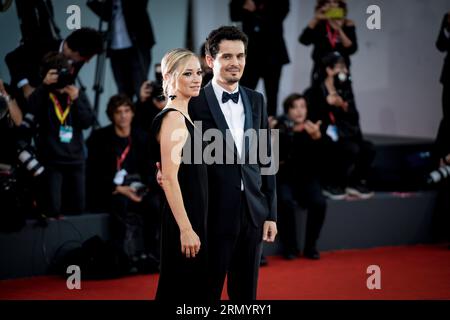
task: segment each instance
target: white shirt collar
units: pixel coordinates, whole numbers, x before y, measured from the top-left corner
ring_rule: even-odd
[[[219,101],[220,104],[222,100],[222,96],[223,92],[226,92],[231,94],[235,93],[239,91],[239,83],[236,87],[232,92],[229,92],[219,85],[215,79],[213,78],[211,81],[212,86],[218,101]]]

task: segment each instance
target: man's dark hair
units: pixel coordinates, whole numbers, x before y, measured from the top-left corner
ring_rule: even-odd
[[[114,95],[109,99],[106,110],[107,115],[111,122],[113,122],[113,115],[116,110],[121,106],[125,105],[130,107],[134,114],[135,112],[135,107],[131,100],[127,95],[123,94],[116,94],[118,95]]]
[[[347,64],[346,63],[344,57],[338,52],[336,51],[328,54],[324,57],[322,59],[322,65],[325,70],[327,67],[334,68],[335,65],[339,63]]]
[[[222,40],[241,41],[244,43],[245,53],[247,52],[248,38],[245,33],[233,26],[223,26],[219,28],[212,31],[208,36],[206,40],[206,53],[214,58],[215,58],[219,50],[219,45]]]
[[[85,27],[72,32],[65,40],[69,48],[74,51],[79,53],[81,57],[88,59],[97,54],[102,53],[102,47],[103,43],[102,36],[97,30],[90,28]]]
[[[317,81],[314,82],[317,84],[321,83],[327,78],[327,74],[326,70],[329,66],[329,68],[333,68],[339,63],[347,64],[344,58],[339,52],[335,51],[328,54],[324,57],[321,60],[320,68],[319,69],[318,74]]]
[[[69,69],[70,65],[68,60],[62,53],[56,52],[48,52],[43,58],[41,63],[40,72],[42,78],[43,80],[50,69],[56,69],[58,72],[62,69]]]
[[[286,97],[283,103],[283,107],[285,115],[286,114],[288,114],[288,112],[293,106],[294,101],[298,100],[299,99],[304,99],[306,103],[306,101],[305,97],[301,94],[297,93],[293,93]]]

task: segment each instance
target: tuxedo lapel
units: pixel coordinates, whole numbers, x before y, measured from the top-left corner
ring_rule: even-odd
[[[235,152],[236,152],[235,144],[232,136],[229,130],[229,135],[231,139],[226,139],[226,133],[229,128],[224,115],[223,114],[213,89],[211,82],[205,86],[204,89],[207,102],[217,127],[221,132],[223,138],[227,144],[228,147]],[[237,156],[239,154],[235,153]]]
[[[251,134],[248,135],[249,139],[246,138],[245,133],[248,129],[253,129],[253,118],[252,105],[249,98],[245,91],[241,86],[239,89],[240,94],[244,107],[245,116],[244,131],[244,145],[245,155],[247,155],[249,151],[251,144],[252,146],[253,135]]]

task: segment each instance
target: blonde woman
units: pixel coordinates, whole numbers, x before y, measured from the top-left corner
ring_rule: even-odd
[[[157,143],[155,153],[159,154],[157,161],[161,163],[162,185],[165,197],[162,220],[161,249],[161,267],[156,299],[161,300],[206,300],[206,226],[208,189],[207,176],[207,169],[205,163],[195,164],[193,159],[197,141],[193,137],[196,129],[189,116],[188,109],[188,103],[191,97],[198,96],[202,81],[202,72],[199,60],[195,54],[185,49],[175,49],[166,53],[161,62],[164,92],[169,99],[167,105],[155,118],[152,129]],[[186,155],[191,155],[192,159],[187,159]]]

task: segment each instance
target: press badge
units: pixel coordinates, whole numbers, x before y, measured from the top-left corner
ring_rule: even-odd
[[[121,169],[116,173],[114,178],[113,181],[115,185],[122,185],[127,174],[128,174],[126,170],[125,169]]]
[[[329,125],[327,129],[326,134],[335,142],[339,140],[339,137],[337,127],[334,125]]]
[[[73,128],[70,126],[60,126],[59,137],[61,142],[64,143],[70,143],[72,139],[73,135]]]

